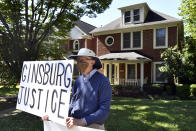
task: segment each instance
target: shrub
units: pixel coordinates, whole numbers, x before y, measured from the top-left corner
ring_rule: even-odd
[[[176,87],[176,95],[183,99],[186,99],[190,97],[190,85],[186,84],[177,84]]]
[[[131,97],[135,97],[139,95],[141,95],[140,88],[135,86],[129,86],[117,85],[113,85],[112,87],[112,91],[113,95],[118,96],[124,96]]]
[[[161,95],[164,89],[164,84],[145,84],[143,87],[144,91],[148,94],[153,95]]]
[[[196,84],[194,84],[190,85],[191,90],[190,88],[191,92],[191,96],[195,96],[196,98]]]
[[[174,84],[168,84],[166,85],[165,86],[165,91],[166,91],[168,95],[175,95],[176,91],[176,88]]]

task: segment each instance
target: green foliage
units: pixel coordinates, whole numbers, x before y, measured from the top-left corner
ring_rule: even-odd
[[[176,80],[183,79],[187,77],[186,75],[187,75],[185,71],[185,64],[183,62],[183,55],[177,48],[177,46],[173,47],[170,47],[165,50],[161,53],[161,59],[162,57],[164,61],[163,66],[162,66],[159,68],[161,72],[165,72],[169,79],[170,78],[174,78]],[[177,83],[179,82],[177,81],[176,81]]]
[[[138,99],[123,97],[113,97],[111,103],[111,109],[110,114],[108,118],[104,124],[106,131],[131,131],[146,131],[194,131],[195,129],[196,114],[195,109],[196,104],[195,100],[156,100],[142,99]],[[2,131],[16,131],[16,129],[20,131],[43,131],[43,123],[40,119],[40,117],[37,117],[28,113],[23,112],[0,119],[0,126]]]
[[[161,95],[164,89],[164,84],[144,84],[143,88],[146,93],[152,95]]]
[[[133,97],[137,97],[141,96],[140,88],[137,86],[131,86],[117,85],[113,85],[112,88],[112,94],[116,96],[126,96]]]
[[[108,8],[112,1],[113,0],[50,0],[0,0],[0,60],[4,62],[8,69],[5,70],[5,71],[9,70],[11,72],[11,76],[8,77],[12,77],[12,75],[17,79],[15,80],[19,82],[23,61],[32,61],[49,58],[54,59],[62,59],[62,56],[57,48],[45,45],[43,45],[43,41],[45,41],[48,36],[58,36],[62,38],[65,38],[69,31],[74,26],[73,22],[79,20],[82,16],[87,15],[93,18],[97,14],[101,13]],[[52,52],[47,50],[52,49]],[[46,56],[43,55],[46,53]]]
[[[175,91],[174,87],[175,88],[174,86],[176,85],[171,84],[167,84],[165,87],[166,91],[168,95],[171,95],[175,93],[174,89]]]
[[[188,99],[190,96],[190,85],[188,84],[177,84],[176,87],[176,95],[183,99]]]
[[[191,81],[188,83],[196,83],[196,78],[195,80],[196,76],[196,39],[194,39],[191,37],[187,37],[189,36],[185,37],[185,44],[183,49],[185,62],[186,67],[186,71],[185,69],[187,76],[188,74],[188,81]]]
[[[17,95],[19,90],[18,88],[13,87],[9,87],[9,88],[5,86],[2,86],[0,89],[0,97],[8,96]]]
[[[41,46],[40,52],[39,55],[39,60],[59,60],[64,59],[63,54],[65,54],[67,52],[65,48],[66,45],[68,45],[68,40],[62,38],[58,38],[58,39],[54,37],[55,38],[48,38],[48,40],[44,41],[44,42]]]
[[[190,85],[191,91],[191,96],[192,96],[196,97],[196,84],[192,84]]]
[[[18,82],[19,82],[15,75],[13,75],[13,74],[5,64],[6,63],[0,62],[0,85],[3,85],[8,87],[13,86],[15,87]]]
[[[185,31],[186,33],[191,35],[195,40],[196,38],[196,16],[195,18],[196,14],[196,1],[194,0],[181,0],[182,2],[179,8],[180,11],[182,11],[178,14],[181,16],[182,16],[185,23]]]

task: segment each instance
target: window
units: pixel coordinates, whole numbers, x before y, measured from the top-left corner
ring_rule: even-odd
[[[127,64],[127,79],[135,79],[136,77],[135,78],[136,74],[135,69],[135,64]]]
[[[123,48],[131,48],[130,43],[131,37],[130,36],[130,32],[126,33],[123,33]]]
[[[131,20],[131,11],[126,11],[124,15],[124,19],[125,23],[132,21]]]
[[[138,32],[133,32],[133,48],[141,48],[141,31],[136,31]]]
[[[166,74],[162,72],[161,73],[159,69],[162,65],[162,62],[155,62],[154,65],[154,82],[157,83],[163,83],[167,82],[165,75]]]
[[[114,38],[112,36],[108,36],[107,38],[106,36],[105,43],[105,44],[109,46],[113,45],[114,41]]]
[[[155,29],[154,32],[154,48],[167,48],[167,28],[158,28],[160,29]]]
[[[77,40],[76,39],[73,43],[73,49],[75,50],[79,50],[79,41]]]
[[[122,44],[121,49],[124,50],[129,50],[127,49],[133,50],[138,49],[142,49],[143,46],[142,45],[143,40],[141,39],[143,39],[142,35],[143,35],[142,31],[136,31],[134,32],[130,32],[122,33]]]
[[[140,21],[140,10],[139,9],[135,9],[134,11],[133,9],[133,16],[134,14],[133,19],[135,21]]]

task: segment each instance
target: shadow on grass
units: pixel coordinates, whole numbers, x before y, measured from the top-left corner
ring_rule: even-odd
[[[22,112],[15,115],[14,115],[3,118],[0,119],[0,130],[3,131],[43,131],[43,124],[40,118],[40,117],[23,112]]]
[[[158,100],[140,99],[126,98],[118,97],[114,97],[112,101],[111,109],[111,113],[109,117],[105,123],[106,129],[109,131],[145,131],[179,131],[177,130],[191,131],[195,130],[196,113],[195,111],[196,103],[195,101],[175,100]]]
[[[193,131],[195,130],[196,112],[195,113],[196,105],[196,101],[192,100],[160,100],[138,99],[130,98],[114,97],[112,101],[111,108],[111,112],[109,117],[105,123],[105,127],[107,131]],[[0,130],[5,131],[33,131],[43,131],[43,124],[39,117],[26,113],[22,112],[14,116],[11,116],[0,119]]]
[[[17,95],[18,93],[19,88],[11,88],[5,87],[1,87],[0,90],[0,97],[8,96],[13,95]]]

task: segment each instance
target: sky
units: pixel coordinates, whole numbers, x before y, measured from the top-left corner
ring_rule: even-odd
[[[121,14],[119,9],[118,8],[135,4],[137,4],[141,3],[146,2],[150,8],[159,12],[164,13],[171,16],[181,19],[182,19],[181,16],[178,15],[179,12],[178,7],[180,6],[181,2],[181,0],[113,0],[112,4],[111,4],[107,10],[101,14],[98,14],[96,18],[90,18],[86,16],[82,17],[81,20],[86,22],[97,27],[100,27],[105,25],[120,17]]]

